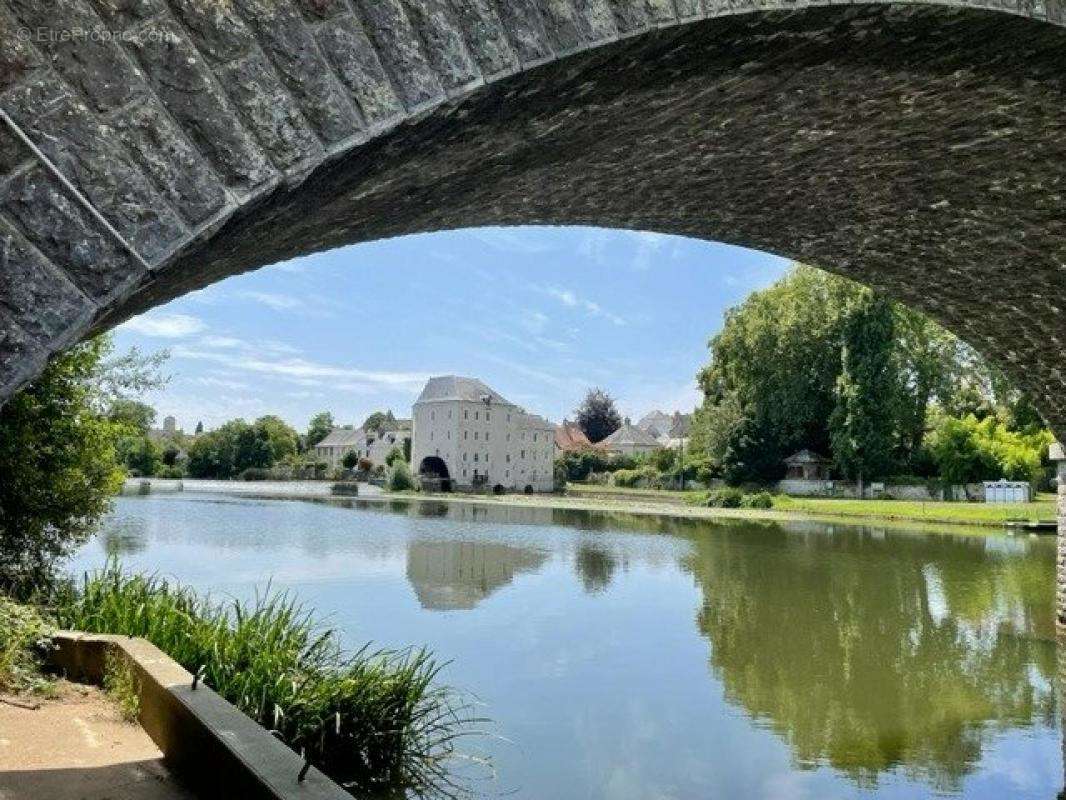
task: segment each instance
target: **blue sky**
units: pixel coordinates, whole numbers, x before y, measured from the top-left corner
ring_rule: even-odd
[[[692,410],[698,399],[694,378],[707,356],[707,339],[721,327],[723,311],[784,274],[788,261],[730,246],[650,233],[586,228],[523,227],[474,229],[419,235],[358,245],[290,261],[229,279],[155,309],[117,328],[116,345],[171,350],[169,386],[147,398],[162,416],[173,414],[189,432],[200,419],[209,429],[233,417],[253,418],[275,412],[302,431],[313,413],[329,409],[340,423],[360,423],[373,410],[388,408],[405,417],[426,378],[439,373],[478,376],[510,400],[555,421],[571,415],[587,387],[600,386],[613,394],[623,412],[635,418],[654,408]]]

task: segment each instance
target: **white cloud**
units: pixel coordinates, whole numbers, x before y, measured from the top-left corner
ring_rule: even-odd
[[[211,376],[203,376],[193,380],[193,383],[214,388],[219,388],[234,391],[249,391],[253,388],[247,383],[226,378],[222,378]]]
[[[245,351],[240,352],[216,351],[178,345],[172,352],[173,357],[216,363],[234,370],[272,376],[298,385],[310,387],[320,386],[358,392],[387,389],[413,391],[419,389],[429,378],[429,374],[365,370],[353,367],[323,363],[292,356],[286,357],[268,358],[262,355]]]
[[[130,319],[121,325],[120,329],[150,337],[161,338],[183,338],[194,335],[207,329],[207,325],[200,319],[191,315],[179,314],[147,314]]]
[[[605,309],[596,302],[581,297],[571,290],[562,289],[557,287],[535,287],[558,300],[565,306],[582,310],[590,316],[606,319],[616,325],[623,326],[627,324],[624,318]]]
[[[249,290],[240,292],[239,296],[245,299],[251,300],[259,304],[267,307],[273,310],[280,311],[290,310],[303,307],[303,301],[297,298],[287,295]]]

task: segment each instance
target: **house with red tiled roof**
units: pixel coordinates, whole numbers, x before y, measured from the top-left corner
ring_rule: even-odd
[[[603,449],[591,443],[584,431],[575,423],[564,419],[562,423],[555,428],[555,444],[559,451],[564,453],[571,452],[577,452],[590,449]]]

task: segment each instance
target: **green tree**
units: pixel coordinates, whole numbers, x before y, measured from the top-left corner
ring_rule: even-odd
[[[406,461],[403,449],[396,447],[389,451],[385,458],[385,462],[386,466],[391,467],[398,461]]]
[[[102,337],[78,345],[54,358],[33,384],[12,396],[0,411],[0,589],[22,594],[48,581],[57,562],[88,537],[97,521],[110,507],[111,499],[121,485],[123,474],[114,444],[121,429],[100,411],[112,388],[137,379],[141,376],[107,374],[107,370],[137,370],[137,365],[130,361],[104,366],[104,360],[111,350],[110,341]]]
[[[305,440],[307,449],[313,447],[321,441],[336,427],[332,413],[327,411],[322,411],[312,417],[309,424]]]
[[[582,403],[575,411],[576,422],[581,429],[592,443],[598,443],[622,427],[622,417],[617,409],[614,401],[609,394],[598,388],[591,388],[587,393]]]
[[[162,452],[162,461],[165,466],[170,467],[176,466],[181,456],[181,449],[174,442],[168,442]]]
[[[866,290],[851,281],[800,265],[773,286],[753,294],[727,313],[722,330],[710,341],[710,362],[697,376],[705,399],[694,415],[689,453],[732,482],[777,480],[784,473],[783,459],[803,447],[828,455],[840,448],[846,473],[854,474],[857,440],[845,435],[833,443],[830,420],[844,396],[846,406],[857,401],[853,394],[857,364],[844,365],[848,341],[887,335],[882,353],[884,398],[871,425],[888,424],[891,465],[928,476],[935,468],[925,443],[930,409],[938,407],[955,417],[1000,418],[1010,430],[1033,434],[1046,429],[1030,401],[970,347],[929,318],[895,303],[883,302],[888,309],[854,318],[854,311]],[[880,442],[872,460],[883,463],[884,429],[866,431]],[[843,408],[837,411],[836,426],[861,424],[858,416],[849,420]],[[875,326],[864,334],[862,326]]]
[[[298,434],[277,416],[264,416],[251,425],[243,419],[231,420],[215,430],[197,437],[190,448],[187,469],[189,476],[196,478],[228,479],[236,477],[248,469],[268,469],[282,461],[291,461],[297,451]]]
[[[268,443],[270,450],[270,463],[264,466],[271,466],[297,454],[299,447],[299,435],[295,430],[276,415],[268,415],[257,419],[253,426],[255,435]]]
[[[846,303],[859,292],[859,286],[810,267],[798,266],[779,282],[765,290],[753,293],[739,306],[727,312],[723,329],[710,341],[711,362],[697,377],[706,397],[702,412],[695,421],[694,437],[714,447],[706,455],[721,464],[728,481],[773,480],[783,475],[783,458],[804,447],[825,453],[829,446],[827,420],[835,404],[834,387],[840,368],[840,335]]]
[[[120,459],[131,475],[149,477],[157,474],[163,465],[163,452],[159,445],[146,435],[127,435],[118,437],[117,448]]]
[[[342,459],[342,464],[345,468],[350,470],[355,468],[358,464],[359,460],[358,454],[354,451],[348,451]]]
[[[157,414],[154,408],[147,404],[136,400],[119,398],[110,405],[107,415],[111,421],[123,425],[133,434],[146,436],[155,423]]]
[[[888,474],[893,464],[893,446],[901,383],[893,358],[895,335],[893,311],[890,302],[865,288],[849,305],[842,332],[841,371],[836,382],[836,404],[829,421],[830,438],[836,467],[849,478],[857,478],[861,490],[864,476]]]
[[[371,414],[364,422],[362,427],[365,432],[382,432],[396,429],[397,425],[397,421],[390,409],[389,410],[384,412],[378,411]]]

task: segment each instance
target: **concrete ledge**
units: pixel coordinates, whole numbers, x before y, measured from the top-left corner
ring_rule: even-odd
[[[54,667],[76,681],[101,684],[108,652],[118,653],[130,664],[139,682],[141,725],[161,750],[169,766],[186,783],[205,797],[228,797],[255,800],[351,800],[350,794],[312,767],[301,784],[296,778],[304,765],[302,759],[270,733],[202,683],[193,691],[191,674],[151,643],[137,638],[61,631],[52,638],[56,646],[51,659]]]

